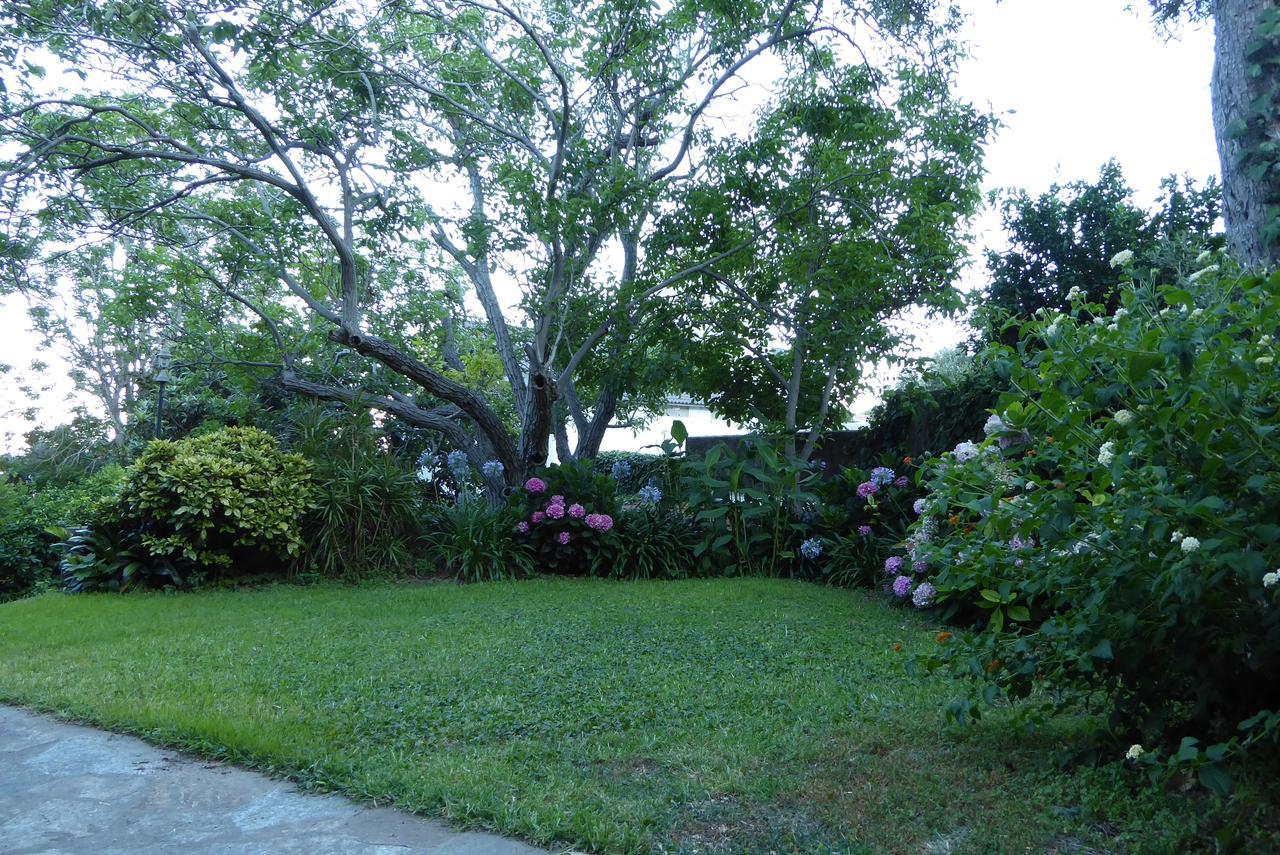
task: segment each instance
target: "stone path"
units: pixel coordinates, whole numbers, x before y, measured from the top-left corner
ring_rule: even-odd
[[[454,832],[441,824],[394,810],[362,807],[340,796],[303,794],[292,785],[241,769],[202,762],[128,737],[51,720],[0,705],[0,854],[39,853],[110,855],[147,855],[151,853],[216,854],[301,853],[316,855],[435,853],[446,855],[537,855],[544,851],[490,834]]]

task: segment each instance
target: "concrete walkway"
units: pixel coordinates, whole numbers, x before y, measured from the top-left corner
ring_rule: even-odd
[[[152,853],[237,853],[303,853],[307,855],[436,853],[446,855],[536,855],[544,851],[490,834],[452,832],[442,824],[393,810],[364,808],[340,796],[302,794],[293,785],[240,769],[201,762],[132,738],[50,720],[0,705],[0,854],[65,853],[148,855]]]

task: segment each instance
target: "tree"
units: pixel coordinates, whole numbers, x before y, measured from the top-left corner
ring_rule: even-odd
[[[1119,165],[1112,160],[1102,166],[1097,180],[1055,184],[1036,198],[1021,190],[1004,196],[1001,213],[1010,244],[1006,251],[986,250],[986,261],[991,280],[984,297],[980,326],[989,338],[1001,337],[1010,345],[1018,340],[1017,328],[1000,335],[997,328],[1009,316],[1026,320],[1043,308],[1066,311],[1069,306],[1068,293],[1075,287],[1113,312],[1119,306],[1119,285],[1126,271],[1113,269],[1109,260],[1126,249],[1135,253],[1134,268],[1155,271],[1154,278],[1169,283],[1193,271],[1195,257],[1202,251],[1220,249],[1224,239],[1214,231],[1219,214],[1220,190],[1212,179],[1201,189],[1188,179],[1167,178],[1162,181],[1162,193],[1154,210],[1148,213],[1137,206]]]
[[[890,321],[912,304],[951,309],[959,302],[952,284],[966,254],[961,227],[980,201],[981,147],[992,120],[951,98],[940,78],[903,68],[893,77],[869,71],[830,79],[819,66],[778,98],[751,138],[727,141],[709,151],[705,181],[691,185],[677,210],[659,223],[659,234],[672,241],[671,264],[686,263],[678,247],[702,246],[730,257],[686,285],[697,291],[699,311],[683,324],[690,345],[686,385],[729,419],[782,432],[791,457],[808,460],[823,430],[842,423],[867,362],[887,358],[902,339]],[[750,242],[750,236],[769,222],[780,238],[770,242]]]
[[[1166,24],[1184,16],[1194,19],[1212,19],[1215,27],[1215,61],[1212,79],[1213,120],[1222,173],[1223,210],[1230,247],[1244,265],[1251,267],[1270,267],[1280,261],[1280,11],[1272,0],[1149,0],[1158,21]]]
[[[38,67],[1,95],[0,136],[16,153],[0,182],[10,213],[5,252],[16,265],[39,263],[38,239],[79,240],[91,234],[121,235],[198,260],[210,284],[256,317],[279,351],[281,385],[294,393],[376,407],[415,426],[439,432],[476,462],[496,457],[511,480],[546,460],[556,400],[562,397],[579,428],[579,453],[592,454],[624,395],[644,378],[633,369],[647,354],[651,320],[682,300],[682,285],[752,246],[782,239],[769,222],[738,246],[699,256],[672,270],[650,251],[653,217],[668,210],[682,187],[705,176],[702,153],[717,140],[711,121],[753,68],[768,58],[783,90],[819,62],[833,79],[861,70],[870,54],[928,65],[955,25],[955,18],[921,0],[767,0],[727,3],[684,0],[658,5],[612,0],[585,6],[558,0],[520,5],[470,0],[338,4],[308,0],[104,3],[28,1],[7,4],[0,47],[16,66],[44,47],[84,82],[63,93],[38,83]],[[416,286],[441,294],[458,269],[486,320],[517,422],[513,431],[490,396],[443,370],[462,364],[446,336],[435,353],[423,353],[382,289],[416,275]],[[319,330],[339,347],[384,369],[377,386],[339,384],[295,352],[296,340]],[[524,323],[509,322],[501,291],[504,282],[521,290]],[[281,323],[281,313],[300,311],[304,323]]]

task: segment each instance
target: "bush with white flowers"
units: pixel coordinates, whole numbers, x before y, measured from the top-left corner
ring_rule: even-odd
[[[1107,729],[1118,746],[1140,742],[1156,751],[1171,735],[1192,732],[1230,747],[1245,743],[1280,717],[1257,713],[1280,710],[1280,374],[1271,366],[1280,319],[1280,278],[1230,277],[1209,270],[1187,288],[1127,288],[1123,310],[1094,324],[1103,307],[1077,297],[1069,314],[1050,315],[1030,325],[1017,348],[994,347],[985,355],[1010,382],[982,444],[966,443],[926,465],[927,510],[910,534],[911,560],[928,566],[927,585],[941,615],[963,627],[927,664],[974,678],[975,694],[952,707],[962,717],[1000,696],[1028,699],[1021,709],[1048,712],[1103,701],[1109,713]],[[1210,763],[1193,745],[1182,754]]]

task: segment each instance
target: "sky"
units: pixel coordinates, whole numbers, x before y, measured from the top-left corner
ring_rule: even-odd
[[[1202,180],[1219,172],[1211,121],[1209,86],[1213,46],[1211,26],[1182,26],[1171,41],[1155,31],[1143,2],[1135,2],[1138,11],[1127,11],[1123,0],[960,0],[970,17],[965,32],[971,55],[957,73],[958,93],[1001,117],[1003,127],[986,151],[986,189],[1023,188],[1035,195],[1057,182],[1096,178],[1100,166],[1110,157],[1118,160],[1141,205],[1156,198],[1161,178],[1174,172]],[[35,355],[36,338],[28,332],[23,303],[13,298],[0,301],[0,362],[24,367]],[[17,448],[28,425],[15,412],[27,406],[12,376],[0,376],[0,448]],[[987,210],[973,222],[973,261],[964,278],[964,287],[975,288],[983,282],[982,249],[1003,246],[999,217]],[[961,324],[913,321],[909,326],[919,336],[915,353],[926,356],[966,338]],[[51,425],[65,418],[71,405],[65,400],[70,384],[60,375],[57,360],[45,358],[53,365],[39,380],[54,385],[40,400],[40,421]],[[877,400],[874,391],[856,401],[854,411],[864,411]]]

